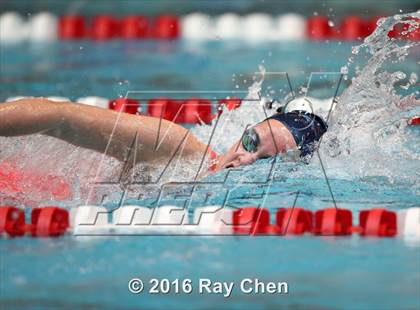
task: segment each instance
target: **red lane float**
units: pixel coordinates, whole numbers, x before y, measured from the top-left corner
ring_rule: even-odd
[[[233,227],[233,232],[236,234],[248,234],[252,235],[259,234],[265,234],[270,226],[270,214],[268,210],[263,208],[248,207],[244,208],[238,209],[233,212],[233,217],[232,221]]]
[[[397,234],[397,217],[395,212],[382,209],[373,209],[371,210],[364,210],[359,213],[359,224],[361,228],[360,234],[363,236],[371,236],[392,237]]]
[[[12,237],[21,236],[25,235],[25,216],[24,211],[13,206],[2,206],[0,209],[0,236],[6,234]]]
[[[180,33],[180,29],[179,20],[177,16],[171,15],[162,15],[157,17],[154,24],[153,37],[157,39],[175,39],[179,37]]]
[[[31,224],[25,224],[25,216],[24,211],[13,206],[0,206],[0,235],[6,234],[12,237],[23,236],[27,233],[34,237],[57,237],[65,234],[69,227],[69,212],[64,209],[52,206],[32,209],[31,218]]]
[[[417,116],[413,118],[409,121],[409,125],[420,125],[420,116]]]
[[[136,114],[138,113],[140,108],[140,104],[139,100],[135,99],[125,98],[116,98],[118,99],[111,100],[109,103],[109,109],[111,109],[118,112],[122,112],[132,114]]]
[[[90,32],[90,37],[95,40],[101,41],[108,40],[115,38],[119,35],[119,21],[112,16],[108,15],[99,15],[94,18],[91,25]]]
[[[368,34],[368,25],[366,21],[365,21],[361,18],[357,16],[349,16],[344,18],[341,24],[340,31],[340,39],[349,40],[360,40],[367,36]]]
[[[279,230],[279,234],[284,235],[288,234],[299,235],[311,232],[313,228],[313,212],[300,208],[291,208],[287,209],[281,208],[276,213],[276,224]]]
[[[148,101],[147,110],[148,115],[152,117],[161,118],[168,120],[171,119],[171,115],[169,113],[169,109],[167,109],[167,105],[168,106],[171,99],[161,97],[163,98],[152,99]]]
[[[185,101],[184,105],[183,118],[182,120],[184,123],[195,124],[202,122],[207,123],[211,123],[212,119],[214,118],[212,114],[212,107],[211,100],[198,98],[192,98]]]
[[[416,18],[417,26],[413,31],[409,33],[408,38],[410,40],[416,41],[420,41],[420,19]]]
[[[225,106],[226,106],[229,111],[236,109],[240,107],[242,102],[240,98],[232,97],[234,98],[228,98],[222,99],[218,101],[218,107]],[[222,109],[218,109],[219,113],[219,116],[222,112]]]
[[[383,17],[381,16],[377,16],[372,18],[367,21],[366,22],[366,36],[370,35],[371,34],[376,30],[378,21]]]
[[[388,37],[406,40],[411,40],[416,41],[420,40],[420,19],[416,18],[410,18],[403,20],[406,21],[410,21],[418,24],[415,26],[413,25],[411,26],[407,23],[403,22],[397,23],[399,24],[394,25],[393,29],[388,33]],[[408,32],[410,28],[411,27],[415,28],[409,32]]]
[[[146,38],[149,34],[150,30],[150,26],[149,19],[144,16],[127,16],[122,19],[121,24],[120,37],[127,39],[133,39]]]
[[[350,210],[344,209],[329,208],[327,209],[319,210],[315,212],[315,221],[314,234],[319,235],[333,236],[340,235],[352,235],[352,214]]]
[[[86,24],[84,16],[74,15],[67,15],[69,16],[64,16],[60,18],[59,25],[59,35],[60,39],[67,40],[72,40],[81,39],[86,36]]]
[[[63,235],[69,227],[69,214],[67,210],[56,207],[50,206],[48,207],[38,208],[32,209],[31,220],[31,224],[29,230],[30,234],[35,237],[55,237]]]
[[[211,99],[193,98],[185,100],[181,100],[164,98],[155,99],[149,100],[147,110],[149,116],[166,119],[178,123],[196,124],[201,122],[210,123],[214,117],[212,114],[212,108]]]
[[[160,98],[156,99],[149,100],[148,104],[148,108],[147,110],[149,115],[154,117],[161,118],[172,121],[176,123],[184,123],[185,117],[185,110],[184,101],[175,99],[165,98]]]
[[[183,123],[184,121],[184,116],[185,110],[183,105],[185,101],[174,99],[169,99],[166,103],[164,107],[164,119],[172,121],[176,123]]]
[[[332,30],[329,24],[328,18],[327,18],[323,16],[315,16],[310,18],[309,18],[307,22],[307,37],[314,40],[322,40],[329,39],[332,35]]]
[[[184,123],[184,119],[185,109],[184,102],[183,100],[171,99],[168,104],[166,108],[168,112],[169,120],[170,120],[176,123]]]

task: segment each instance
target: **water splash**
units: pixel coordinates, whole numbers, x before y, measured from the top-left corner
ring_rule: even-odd
[[[332,116],[329,130],[325,137],[320,150],[323,157],[328,158],[327,165],[335,172],[346,171],[349,177],[363,178],[373,176],[384,176],[391,182],[407,182],[414,186],[418,186],[419,173],[417,168],[420,157],[419,150],[419,134],[407,126],[407,120],[420,112],[420,103],[416,72],[386,71],[398,64],[402,65],[407,58],[413,61],[410,57],[418,57],[419,49],[419,42],[390,39],[387,34],[399,23],[408,24],[410,32],[420,25],[414,18],[420,18],[420,12],[410,14],[399,15],[379,20],[377,29],[360,45],[353,48],[353,54],[349,61],[348,67],[354,71],[359,67],[359,71],[352,81],[351,85],[343,93]],[[407,73],[410,77],[405,87],[413,90],[407,95],[398,94],[398,84],[407,79]],[[363,59],[368,60],[360,70]]]

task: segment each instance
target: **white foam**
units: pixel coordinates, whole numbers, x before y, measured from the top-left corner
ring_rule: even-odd
[[[380,177],[387,183],[404,186],[412,191],[419,190],[418,173],[418,167],[419,153],[416,144],[418,144],[418,134],[407,130],[407,122],[405,117],[416,114],[420,106],[420,101],[416,96],[415,88],[409,95],[399,94],[398,87],[410,75],[410,71],[405,72],[395,70],[389,63],[403,63],[396,69],[406,68],[410,70],[410,62],[404,63],[405,59],[412,61],[417,49],[416,42],[407,41],[402,44],[397,40],[390,40],[387,34],[397,24],[414,18],[420,18],[420,12],[397,15],[382,19],[375,32],[365,39],[361,45],[353,47],[351,57],[348,62],[348,66],[343,68],[342,72],[351,75],[355,75],[350,86],[345,89],[338,100],[336,107],[331,115],[328,131],[323,138],[320,152],[330,176],[341,178],[344,173],[353,179],[361,179],[375,177]]]

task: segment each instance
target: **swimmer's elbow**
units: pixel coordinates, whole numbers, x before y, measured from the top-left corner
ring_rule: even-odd
[[[184,154],[184,155],[189,156],[199,154],[204,154],[207,148],[207,146],[199,141],[195,136],[190,133],[188,133],[187,139],[186,143],[187,147],[185,150],[186,151]]]

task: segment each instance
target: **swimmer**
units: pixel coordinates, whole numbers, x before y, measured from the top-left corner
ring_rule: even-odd
[[[206,153],[212,155],[211,171],[218,171],[225,168],[234,168],[245,165],[249,165],[261,158],[272,157],[292,149],[298,149],[302,158],[311,154],[316,150],[316,144],[327,129],[327,124],[319,117],[306,111],[294,111],[286,113],[276,113],[263,121],[246,130],[241,138],[224,155],[217,155],[205,144],[200,142],[185,128],[170,121],[152,117],[128,114],[81,104],[69,102],[53,102],[43,98],[31,98],[0,104],[0,136],[8,137],[35,134],[42,134],[63,140],[74,145],[104,153],[121,161],[125,160],[136,139],[136,163],[140,161],[154,163],[170,158],[176,154],[186,157],[201,156]]]

